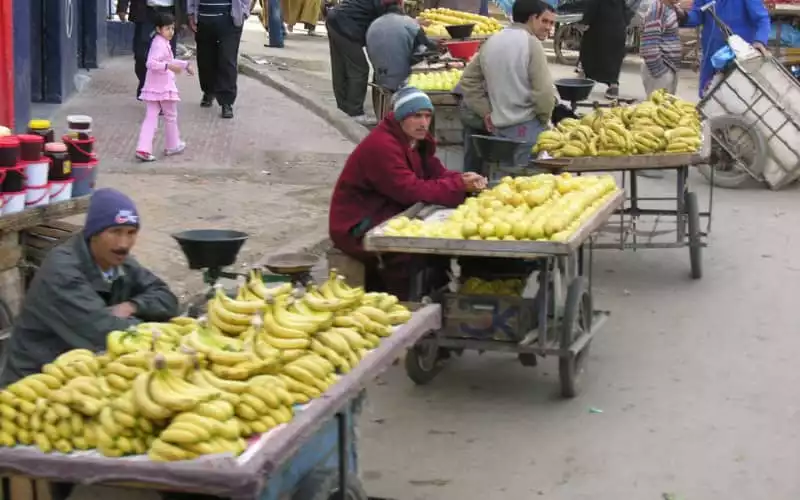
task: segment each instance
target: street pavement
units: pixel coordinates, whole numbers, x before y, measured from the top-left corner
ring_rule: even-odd
[[[794,301],[800,291],[800,258],[793,250],[800,237],[800,212],[795,187],[776,193],[758,187],[736,191],[716,190],[713,199],[713,230],[704,257],[704,279],[695,282],[689,278],[689,250],[595,251],[594,300],[597,308],[611,311],[611,318],[592,344],[584,392],[572,401],[558,398],[556,361],[547,358],[536,368],[523,368],[513,356],[469,353],[451,362],[431,385],[416,388],[404,375],[402,365],[393,367],[369,388],[369,402],[361,423],[359,464],[370,495],[401,500],[469,500],[541,498],[559,500],[658,500],[670,493],[683,500],[761,499],[790,500],[800,499],[800,406],[797,395],[800,374],[792,360],[800,347]],[[265,35],[256,21],[248,21],[242,46],[244,63],[268,76],[306,91],[305,98],[333,105],[325,37],[310,37],[301,32],[288,35],[285,49],[264,48]],[[645,97],[635,60],[620,76],[623,96]],[[675,175],[669,172],[663,180],[641,179],[641,192],[660,196],[674,191]],[[687,99],[697,99],[697,74],[682,71],[678,94]],[[690,188],[699,193],[702,208],[709,203],[708,183],[692,172]],[[555,77],[573,75],[571,68],[551,65]]]
[[[219,108],[203,109],[199,105],[201,95],[196,79],[185,74],[177,77],[182,101],[179,106],[179,126],[187,148],[184,154],[145,165],[134,158],[140,123],[144,115],[144,105],[135,99],[136,82],[130,58],[118,58],[107,61],[102,69],[92,72],[88,87],[60,107],[54,119],[54,125],[62,131],[66,126],[66,115],[85,114],[94,118],[93,131],[100,163],[98,185],[118,188],[132,196],[142,214],[143,228],[135,252],[140,261],[165,278],[179,294],[199,292],[200,272],[188,270],[183,254],[169,234],[186,229],[209,228],[235,229],[249,232],[250,238],[243,248],[238,263],[242,266],[252,265],[263,256],[279,249],[312,246],[327,236],[327,211],[330,188],[353,144],[322,119],[273,89],[245,76],[239,77],[239,95],[233,121],[219,118]],[[163,133],[159,132],[154,152],[158,157],[163,149]]]

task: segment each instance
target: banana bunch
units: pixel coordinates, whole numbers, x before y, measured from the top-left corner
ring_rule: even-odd
[[[536,144],[532,149],[532,153],[546,152],[554,157],[604,156],[608,157],[638,154],[673,153],[695,152],[700,148],[702,140],[700,116],[694,104],[667,93],[662,89],[652,93],[646,101],[635,105],[618,106],[608,109],[598,109],[583,116],[580,120],[569,118],[563,120],[553,129],[541,133]]]
[[[257,269],[251,270],[245,283],[239,287],[236,300],[243,301],[254,301],[259,300],[264,301],[270,297],[274,298],[281,295],[289,295],[292,291],[292,284],[287,282],[273,287],[267,287],[264,282],[264,278],[262,272]]]
[[[259,376],[250,381],[246,390],[239,393],[240,401],[235,407],[235,413],[244,429],[251,434],[259,434],[264,433],[281,424],[288,423],[293,417],[292,405],[298,400],[288,391],[286,383],[280,384],[280,378],[270,376]]]
[[[245,380],[256,374],[274,372],[279,361],[279,354],[277,350],[257,339],[252,332],[245,332],[249,342],[224,336],[204,326],[193,331],[184,338],[184,347],[191,352],[195,352],[208,361],[208,366],[212,373],[221,378],[233,380]],[[254,318],[254,322],[260,322],[259,318]]]
[[[129,455],[142,455],[146,453],[159,429],[163,427],[163,422],[155,422],[148,419],[139,414],[138,409],[133,391],[128,391],[111,400],[107,406],[103,408],[97,417],[89,424],[90,432],[93,436],[96,449],[106,457],[119,457]]]
[[[386,293],[366,293],[361,301],[361,305],[375,307],[387,313],[390,324],[394,326],[403,324],[409,321],[411,317],[411,313],[408,308],[400,304],[396,296]]]
[[[102,375],[112,393],[120,394],[129,390],[137,376],[149,370],[153,363],[155,354],[150,351],[139,351],[120,356],[107,364],[102,370]],[[192,365],[189,357],[185,354],[178,352],[161,353],[168,368],[179,372],[183,372]],[[205,364],[205,359],[201,354],[198,363]]]
[[[144,350],[171,351],[178,347],[185,332],[190,328],[168,323],[159,324],[153,323],[145,323],[131,327],[125,331],[118,330],[108,333],[106,337],[106,347],[108,356],[112,358]]]
[[[158,438],[153,440],[147,452],[149,459],[156,461],[174,461],[194,459],[202,455],[208,455],[224,453],[230,453],[237,456],[243,452],[247,446],[243,438],[239,421],[234,417],[232,410],[228,407],[221,405],[217,408],[211,406],[211,411],[207,408],[180,413],[173,418],[165,429],[159,433]]]
[[[51,403],[44,399],[38,399],[33,412],[25,414],[21,408],[16,420],[16,429],[12,428],[10,423],[3,425],[3,431],[7,434],[2,437],[3,444],[10,442],[8,438],[15,435],[19,442],[30,441],[46,454],[55,451],[63,453],[69,453],[76,449],[84,450],[89,448],[89,444],[84,436],[84,416],[73,411],[65,405],[58,403]]]
[[[47,364],[42,367],[42,374],[55,378],[63,384],[74,378],[82,376],[94,376],[99,372],[106,360],[105,358],[96,355],[91,351],[84,349],[75,349],[62,354],[51,363]],[[44,381],[49,379],[37,377],[39,379]]]
[[[319,397],[332,385],[336,382],[335,367],[331,361],[316,353],[310,353],[284,366],[280,378],[285,382],[286,386],[294,395],[296,401],[301,402]]]
[[[132,385],[133,396],[138,414],[152,421],[163,421],[178,413],[191,410],[202,403],[221,398],[220,391],[198,386],[187,381],[173,371],[168,369],[162,355],[156,355],[154,369],[137,376]]]
[[[265,301],[261,299],[249,300],[238,300],[229,298],[223,291],[219,285],[216,290],[215,295],[207,304],[207,318],[209,323],[215,328],[226,335],[237,337],[246,331],[251,325],[253,316],[258,313],[266,307]]]

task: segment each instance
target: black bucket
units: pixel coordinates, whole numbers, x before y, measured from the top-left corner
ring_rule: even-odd
[[[25,135],[21,135],[17,136],[20,142],[20,156],[23,161],[32,162],[37,162],[41,159],[44,141],[42,136],[34,134],[29,134]]]
[[[94,151],[94,146],[95,140],[93,136],[87,139],[74,138],[67,136],[63,136],[62,140],[66,146],[72,163],[83,164],[87,164],[93,162],[96,158]]]
[[[16,166],[20,158],[20,142],[18,138],[11,136],[7,136],[5,137],[0,137],[0,168],[12,168]]]
[[[25,172],[26,164],[20,163],[12,167],[7,167],[3,169],[4,177],[2,184],[2,189],[3,193],[18,193],[24,191],[25,185]]]

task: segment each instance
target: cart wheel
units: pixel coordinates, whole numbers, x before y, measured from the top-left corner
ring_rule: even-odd
[[[588,281],[585,277],[579,276],[573,280],[568,289],[565,303],[564,314],[561,322],[560,343],[560,349],[568,349],[582,334],[590,332],[593,314],[593,306],[591,296],[588,287]],[[581,351],[572,356],[559,357],[559,374],[562,397],[573,398],[579,393],[580,389],[581,376],[585,370],[585,363],[588,356],[590,344],[587,343]]]
[[[434,338],[427,338],[420,341],[407,351],[405,358],[405,369],[408,376],[416,385],[425,385],[432,381],[441,370],[443,366],[440,360],[440,351]]]
[[[709,165],[699,165],[699,169],[702,175],[711,182],[713,169],[713,184],[721,188],[732,189],[744,187],[753,177],[749,172],[756,176],[756,180],[760,181],[765,167],[766,145],[762,134],[753,126],[738,115],[723,115],[710,119],[710,130],[712,135],[711,150]]]
[[[578,61],[581,42],[583,34],[583,30],[581,25],[577,23],[571,23],[559,26],[554,35],[553,40],[553,47],[557,63],[570,66],[574,66]]]
[[[347,485],[347,491],[345,495],[340,495],[339,488],[339,476],[337,471],[327,469],[325,470],[318,470],[311,473],[302,480],[294,495],[292,495],[291,500],[368,500],[369,498],[359,478],[354,474],[348,474]]]
[[[685,204],[687,219],[688,232],[690,256],[691,276],[694,280],[702,278],[702,248],[701,243],[699,209],[697,197],[696,193],[688,192],[685,195]]]

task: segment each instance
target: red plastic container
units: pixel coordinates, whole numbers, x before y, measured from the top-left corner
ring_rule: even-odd
[[[460,59],[468,60],[475,54],[476,54],[481,44],[481,40],[468,40],[466,41],[460,41],[446,42],[445,44],[452,57]]]

